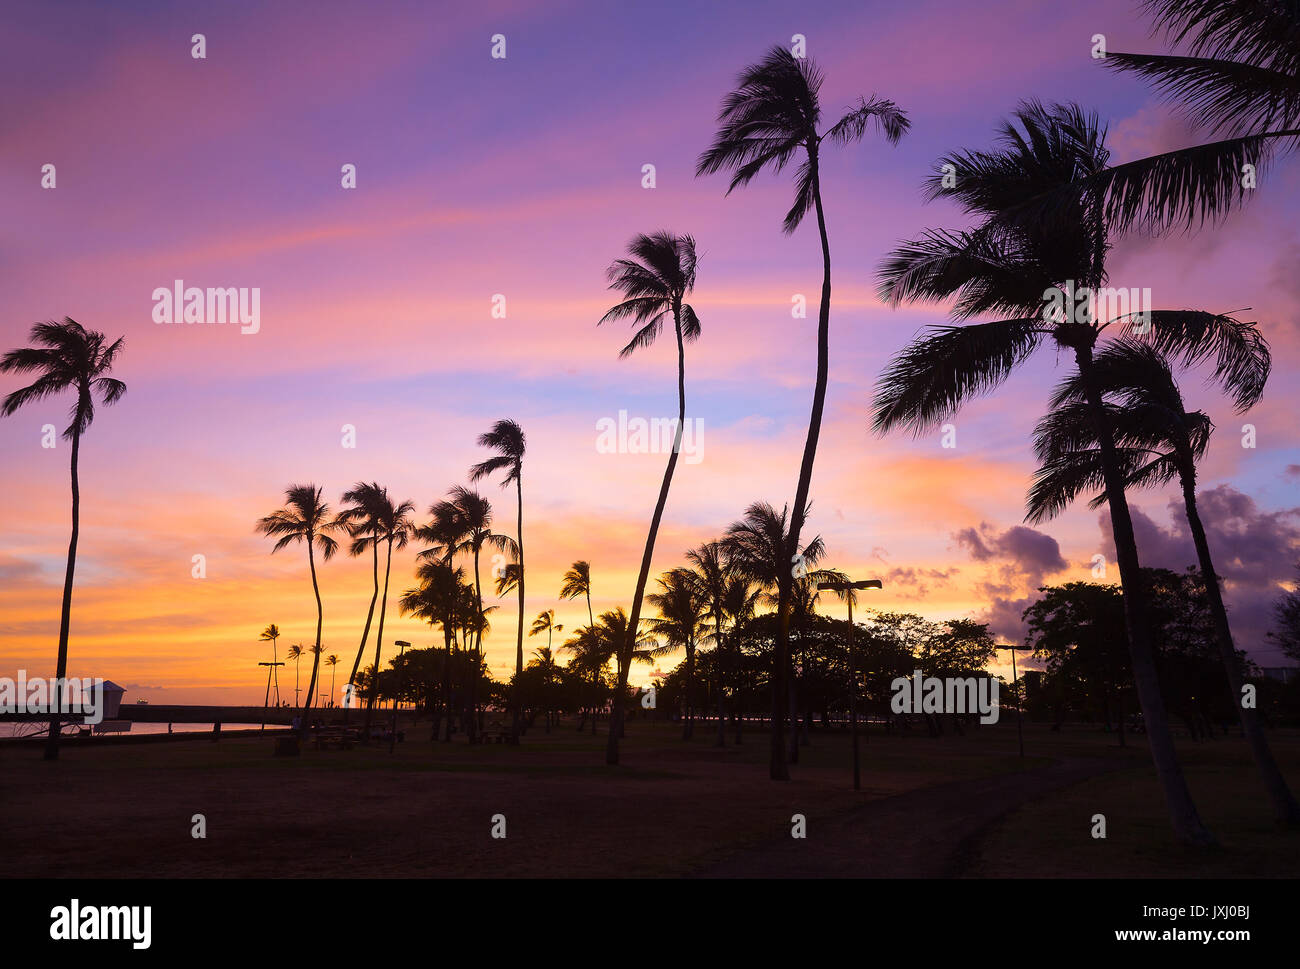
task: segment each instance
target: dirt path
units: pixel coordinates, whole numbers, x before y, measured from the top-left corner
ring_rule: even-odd
[[[693,873],[694,877],[885,878],[936,878],[968,876],[983,834],[1002,817],[1027,802],[1125,765],[1101,758],[1065,758],[1049,766],[1015,774],[946,783],[874,801],[821,821],[809,817],[806,839],[786,837],[744,851]]]

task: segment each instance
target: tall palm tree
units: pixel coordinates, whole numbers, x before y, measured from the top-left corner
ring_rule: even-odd
[[[792,543],[785,559],[788,564],[800,542],[821,426],[828,377],[831,262],[820,180],[820,157],[824,141],[845,144],[860,140],[873,123],[890,144],[896,144],[911,126],[906,114],[889,99],[865,99],[828,129],[822,131],[819,92],[823,79],[813,62],[777,46],[760,63],[749,66],[739,75],[737,88],[724,100],[718,119],[720,127],[713,145],[699,157],[697,176],[727,169],[733,172],[727,193],[747,184],[764,169],[779,173],[797,157],[801,160],[795,174],[796,197],[784,220],[783,231],[793,233],[810,210],[816,211],[823,261],[823,273],[817,341],[818,363],[812,408],[794,502],[795,513],[790,530]],[[788,663],[790,570],[787,566],[778,591],[779,630],[773,669],[773,704],[770,769],[772,780],[789,779],[782,734],[785,712],[784,672]]]
[[[329,694],[332,704],[334,699],[335,670],[339,661],[338,655],[333,654],[329,654],[324,661],[326,666],[330,667],[331,673],[331,684]]]
[[[656,540],[678,458],[686,420],[684,343],[697,340],[701,327],[694,309],[683,300],[694,288],[697,260],[694,240],[690,235],[678,236],[660,230],[650,235],[638,234],[627,247],[630,258],[617,259],[607,270],[610,288],[622,292],[624,299],[606,312],[597,325],[624,319],[630,320],[636,331],[632,339],[620,352],[620,358],[652,345],[661,331],[666,318],[671,318],[676,336],[677,360],[678,418],[673,443],[650,524],[631,607],[628,642],[621,647],[619,659],[620,681],[614,697],[611,723],[620,729],[610,729],[606,755],[607,764],[617,765],[629,659],[639,627],[641,609]]]
[[[287,658],[295,661],[295,699],[294,704],[296,709],[300,705],[299,666],[299,661],[304,654],[304,650],[301,644],[292,644],[287,651]]]
[[[1226,674],[1231,699],[1280,824],[1300,823],[1300,807],[1279,770],[1255,710],[1243,706],[1241,667],[1196,497],[1196,463],[1204,454],[1214,425],[1203,412],[1187,412],[1169,363],[1150,345],[1120,339],[1098,352],[1095,361],[1097,377],[1106,398],[1106,409],[1126,487],[1155,486],[1178,480],[1216,631],[1217,645]],[[1029,496],[1027,520],[1035,522],[1051,518],[1085,491],[1099,490],[1092,507],[1105,505],[1104,481],[1096,435],[1087,410],[1086,391],[1075,373],[1062,382],[1051,399],[1052,409],[1035,430],[1035,449],[1042,464]]]
[[[339,524],[346,529],[352,541],[348,549],[349,555],[355,557],[361,555],[368,547],[372,552],[372,594],[362,635],[348,682],[354,684],[365,649],[379,596],[378,554],[382,527],[381,519],[383,511],[384,489],[377,483],[359,482],[342,496],[343,507],[338,516]],[[344,723],[349,720],[350,704],[344,708]]]
[[[594,617],[592,612],[591,595],[591,567],[589,562],[585,560],[575,561],[563,577],[563,582],[559,598],[567,600],[575,598],[580,595],[585,595],[589,613],[589,626],[594,626]]]
[[[320,647],[323,622],[323,610],[315,564],[315,550],[319,549],[325,562],[337,552],[338,542],[329,534],[340,527],[338,520],[331,516],[328,504],[323,501],[321,488],[311,484],[295,484],[286,489],[284,507],[259,520],[255,530],[277,540],[271,554],[299,541],[307,546],[310,573],[317,607],[316,647]],[[300,737],[305,740],[308,732],[307,722],[318,673],[319,659],[319,653],[313,659],[306,704],[301,707]]]
[[[513,419],[498,420],[491,430],[478,437],[478,445],[498,452],[495,456],[473,466],[468,474],[472,483],[501,471],[505,472],[502,488],[515,483],[517,496],[517,528],[515,544],[516,549],[518,605],[516,676],[523,672],[523,641],[525,589],[524,574],[524,549],[522,535],[522,463],[526,448],[526,439],[521,427]],[[518,696],[513,696],[513,702],[511,742],[518,743],[520,732],[520,705]]]
[[[408,500],[395,504],[384,488],[378,506],[378,531],[374,540],[384,542],[386,549],[386,563],[383,589],[380,602],[380,611],[375,645],[374,666],[377,679],[380,668],[381,652],[391,569],[391,559],[394,548],[404,549],[411,538],[414,526],[411,516],[414,511],[414,503]],[[379,690],[376,685],[368,697],[362,733],[363,742],[369,743],[372,714]]]
[[[1112,324],[1191,364],[1207,360],[1239,408],[1249,407],[1261,396],[1268,373],[1267,347],[1253,324],[1196,310],[1151,310],[1144,319],[1095,319],[1087,304],[1075,306],[1078,293],[1097,292],[1105,285],[1110,232],[1105,200],[1100,193],[1057,197],[1069,215],[1043,224],[1017,224],[1006,217],[1007,210],[1105,168],[1109,155],[1098,118],[1075,105],[1045,106],[1029,101],[1002,127],[999,151],[957,152],[944,159],[958,174],[954,181],[936,174],[930,181],[931,196],[952,197],[981,222],[974,229],[960,232],[932,231],[896,249],[881,269],[881,296],[892,303],[958,297],[951,314],[960,324],[984,313],[1002,317],[991,322],[933,327],[894,357],[879,381],[874,407],[874,426],[881,434],[905,425],[918,433],[947,419],[969,398],[994,391],[1017,365],[1049,340],[1074,355],[1098,437],[1120,573],[1132,667],[1153,757],[1177,835],[1190,844],[1209,844],[1214,840],[1200,821],[1176,757],[1155,669],[1136,544],[1121,473],[1094,370],[1094,347]]]
[[[649,621],[650,631],[675,648],[684,648],[686,655],[686,681],[683,716],[683,741],[690,741],[693,737],[695,702],[694,670],[696,647],[707,631],[706,595],[690,569],[675,568],[658,578],[659,591],[648,595],[647,600],[660,614]]]
[[[77,397],[70,414],[72,420],[62,433],[63,439],[71,441],[70,471],[72,503],[72,522],[62,601],[58,650],[56,664],[56,682],[66,679],[71,605],[79,531],[80,495],[78,464],[80,438],[93,422],[95,398],[107,407],[115,404],[127,392],[125,383],[108,375],[125,342],[120,338],[107,346],[104,333],[86,329],[71,318],[65,318],[61,324],[51,321],[34,324],[28,336],[33,346],[10,350],[0,360],[0,373],[39,374],[32,384],[7,394],[0,408],[0,415],[10,416],[25,405],[74,389]],[[53,761],[58,757],[61,717],[52,716],[44,758]]]
[[[273,660],[268,679],[268,684],[265,702],[269,706],[269,696],[273,679],[277,700],[277,708],[280,703],[280,695],[278,689],[278,676],[276,664],[278,660],[276,653],[276,642],[281,634],[277,624],[268,624],[259,637],[259,641],[271,641],[273,648]]]

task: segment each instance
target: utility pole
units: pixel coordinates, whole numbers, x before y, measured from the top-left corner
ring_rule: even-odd
[[[854,644],[853,605],[855,599],[854,590],[877,589],[884,588],[880,579],[837,582],[820,582],[817,589],[841,592],[848,605],[848,652],[850,664],[850,718],[852,739],[854,790],[860,792],[860,749],[857,722],[857,674]]]
[[[1018,688],[1018,677],[1015,660],[1015,654],[1017,650],[1026,650],[1030,647],[1011,645],[996,645],[994,649],[1010,651],[1013,665],[1013,683],[1015,687],[1017,702],[1017,727],[1019,750],[1019,757],[1024,758],[1022,715],[1023,699]]]

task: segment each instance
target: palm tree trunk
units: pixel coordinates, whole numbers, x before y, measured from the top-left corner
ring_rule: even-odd
[[[300,725],[300,738],[304,743],[309,732],[308,715],[311,708],[321,650],[321,642],[323,622],[323,609],[314,562],[314,553],[312,543],[312,536],[308,535],[308,541],[309,563],[315,597],[317,605],[318,615],[312,671],[306,703],[302,706]]]
[[[1279,770],[1255,710],[1244,706],[1239,662],[1233,641],[1217,575],[1212,560],[1205,531],[1200,517],[1195,494],[1195,472],[1189,453],[1180,460],[1180,478],[1188,521],[1196,548],[1201,572],[1204,579],[1216,628],[1218,646],[1227,677],[1232,705],[1236,708],[1244,734],[1273,806],[1275,818],[1280,824],[1291,826],[1300,823],[1300,807]]]
[[[1216,840],[1201,822],[1176,754],[1155,666],[1146,604],[1147,600],[1131,518],[1116,457],[1112,432],[1106,417],[1100,391],[1092,367],[1092,348],[1090,344],[1076,349],[1076,359],[1083,379],[1100,449],[1108,503],[1121,580],[1125,621],[1133,675],[1146,727],[1148,742],[1157,773],[1162,784],[1174,832],[1180,840],[1193,845],[1212,845]]]
[[[383,628],[385,620],[387,595],[391,568],[392,537],[388,539],[385,579],[383,589],[383,594],[380,606],[380,616],[377,630],[374,666],[374,682],[368,699],[363,727],[363,743],[369,743],[372,714],[379,690],[379,679]]]
[[[798,550],[822,420],[828,379],[829,317],[831,290],[831,266],[828,239],[820,190],[817,152],[809,148],[809,164],[812,170],[813,191],[823,258],[824,273],[819,311],[817,374],[812,408],[791,520],[787,558],[791,563]],[[788,566],[782,570],[778,584],[778,607],[779,623],[773,667],[772,727],[769,771],[771,780],[789,780],[783,733],[786,710],[785,672],[789,659],[789,637],[792,576]]]
[[[524,550],[522,535],[522,477],[521,470],[517,465],[516,469],[517,503],[517,539],[519,568],[518,583],[518,613],[516,669],[515,687],[512,691],[512,742],[518,744],[520,735],[521,699],[519,692],[523,667],[523,637],[525,601]]]
[[[673,312],[678,352],[678,383],[679,413],[672,451],[668,460],[646,542],[628,622],[627,639],[618,663],[618,684],[614,697],[606,756],[606,765],[617,765],[619,761],[618,743],[622,733],[626,689],[628,673],[636,641],[643,597],[651,565],[655,542],[670,488],[682,441],[686,412],[684,373],[684,344],[681,326],[681,302],[674,299]]]
[[[71,604],[79,530],[79,507],[80,503],[78,469],[80,426],[79,420],[74,425],[70,465],[72,504],[72,527],[65,576],[56,667],[55,689],[50,698],[56,701],[62,698],[63,691],[61,687],[66,676]],[[52,713],[44,760],[58,760],[61,727],[61,715],[57,711],[57,702],[52,705]],[[80,409],[75,417],[80,418]],[[98,702],[102,702],[102,693]]]
[[[379,592],[378,577],[377,541],[373,541],[372,545],[373,557],[373,591],[366,622],[363,630],[363,634],[348,682],[354,685],[357,673],[364,651],[373,617],[375,607]],[[344,725],[348,723],[350,708],[350,704],[344,708]]]

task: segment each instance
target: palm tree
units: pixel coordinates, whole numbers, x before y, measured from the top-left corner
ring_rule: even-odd
[[[646,600],[659,611],[659,616],[649,621],[650,630],[674,648],[684,648],[686,655],[686,682],[683,716],[683,741],[690,741],[693,737],[695,702],[694,669],[696,647],[707,631],[706,597],[693,571],[683,568],[675,568],[658,578],[659,591],[648,595]]]
[[[800,540],[822,420],[828,376],[831,263],[821,189],[819,164],[823,141],[844,144],[860,140],[873,122],[890,144],[896,144],[911,126],[906,114],[889,99],[861,99],[858,106],[825,131],[819,130],[821,114],[818,96],[823,77],[810,59],[798,58],[782,47],[774,47],[761,63],[749,66],[739,75],[738,86],[724,101],[719,114],[719,130],[713,145],[698,159],[697,176],[727,169],[733,172],[727,193],[745,185],[766,168],[778,174],[799,155],[795,200],[784,220],[783,231],[792,233],[811,209],[816,211],[823,261],[823,278],[819,311],[817,372],[812,409],[794,502],[795,514],[790,528],[791,550],[784,557],[788,564]],[[774,659],[770,776],[774,780],[789,779],[782,734],[785,712],[784,672],[788,663],[790,570],[787,565],[778,590],[779,631]]]
[[[934,327],[894,357],[881,378],[874,403],[874,427],[881,433],[906,425],[918,433],[947,419],[970,397],[991,392],[1048,338],[1073,354],[1089,396],[1088,409],[1096,428],[1119,564],[1132,666],[1152,753],[1178,837],[1192,844],[1208,844],[1214,841],[1199,819],[1174,751],[1156,675],[1136,545],[1123,482],[1094,369],[1094,348],[1103,331],[1114,324],[1191,364],[1208,359],[1239,408],[1250,407],[1262,394],[1268,371],[1267,348],[1254,325],[1197,310],[1152,310],[1142,318],[1095,319],[1086,305],[1076,306],[1077,293],[1096,293],[1107,281],[1105,258],[1110,242],[1105,202],[1101,195],[1056,196],[1069,215],[1044,224],[1018,224],[1007,219],[1007,210],[1105,168],[1109,154],[1098,118],[1075,105],[1044,106],[1030,101],[1003,127],[998,152],[955,152],[944,161],[959,173],[955,181],[937,175],[931,179],[931,195],[952,197],[983,221],[971,231],[931,231],[895,250],[881,269],[881,295],[892,303],[958,297],[951,314],[959,323],[986,313],[1004,317],[991,322]]]
[[[323,609],[316,572],[314,553],[318,547],[324,560],[328,561],[337,551],[338,543],[329,533],[340,528],[338,521],[330,515],[329,507],[322,499],[322,488],[311,484],[302,485],[296,484],[286,490],[284,507],[259,520],[255,530],[263,534],[277,539],[272,554],[296,542],[303,542],[307,547],[312,584],[317,606],[317,621],[315,645],[320,647],[323,621]],[[306,704],[302,708],[300,727],[301,738],[305,740],[308,729],[307,723],[318,672],[319,658],[319,653],[314,657]],[[302,651],[299,645],[299,657]]]
[[[622,734],[624,728],[623,721],[620,716],[612,712],[621,709],[620,694],[626,691],[630,665],[634,662],[650,663],[675,648],[671,645],[662,645],[652,634],[638,630],[634,634],[629,617],[620,606],[603,613],[597,623],[596,631],[605,644],[605,650],[616,660],[616,689],[608,732],[612,735]],[[631,649],[626,647],[630,641]]]
[[[416,556],[420,561],[437,562],[445,573],[421,578],[422,583],[431,580],[438,583],[437,598],[443,610],[435,618],[431,615],[422,616],[432,622],[439,621],[443,628],[447,662],[443,668],[443,689],[441,699],[446,711],[444,742],[450,742],[452,725],[452,660],[455,652],[456,604],[455,590],[459,589],[460,579],[453,576],[451,568],[453,559],[467,532],[465,524],[460,518],[458,509],[445,499],[432,504],[429,511],[432,518],[429,524],[416,529],[415,536],[433,544]]]
[[[304,654],[304,650],[301,644],[292,644],[287,651],[287,658],[295,661],[295,708],[299,707],[299,698],[301,691],[299,687],[299,661]]]
[[[391,569],[391,559],[394,548],[405,549],[415,527],[410,515],[414,512],[414,504],[408,500],[395,505],[384,487],[377,507],[378,515],[377,521],[378,531],[374,540],[384,542],[386,547],[386,565],[374,654],[374,668],[376,672],[376,688],[370,691],[363,723],[362,740],[368,744],[373,710],[378,694],[377,679],[380,668],[381,652]]]
[[[381,519],[383,510],[384,490],[378,483],[359,482],[342,496],[343,507],[338,516],[339,524],[346,528],[352,540],[348,550],[350,556],[360,556],[368,546],[372,552],[372,597],[363,629],[363,633],[349,678],[349,684],[355,683],[360,663],[364,653],[379,594],[378,558],[379,536],[382,530]],[[349,720],[350,704],[344,708],[344,723]]]
[[[329,654],[324,661],[326,666],[330,667],[331,671],[331,685],[329,695],[331,698],[331,703],[333,703],[335,679],[335,669],[339,661],[338,655],[333,654]]]
[[[1196,464],[1206,450],[1213,425],[1202,411],[1188,413],[1168,362],[1150,345],[1119,339],[1099,352],[1095,360],[1097,378],[1105,396],[1108,422],[1116,441],[1116,453],[1127,487],[1156,486],[1177,480],[1181,486],[1187,518],[1216,629],[1218,650],[1226,672],[1231,699],[1280,823],[1293,825],[1300,821],[1300,808],[1282,776],[1254,709],[1243,706],[1240,665],[1196,497]],[[1040,422],[1035,432],[1035,449],[1042,464],[1028,499],[1028,521],[1036,522],[1051,518],[1085,491],[1101,490],[1091,504],[1094,508],[1105,504],[1104,481],[1096,435],[1088,413],[1085,390],[1076,373],[1060,384],[1051,401],[1052,412]]]
[[[516,547],[518,606],[516,677],[523,672],[523,638],[525,593],[524,578],[524,548],[522,538],[522,462],[526,449],[526,439],[521,427],[511,419],[498,420],[491,430],[481,435],[477,443],[498,452],[495,456],[470,468],[469,477],[472,482],[505,470],[502,487],[515,483],[517,495],[517,520]],[[511,741],[517,744],[520,733],[520,705],[517,695],[512,702],[513,707]]]
[[[482,549],[486,545],[505,551],[513,551],[514,543],[508,536],[496,534],[491,531],[493,516],[491,503],[475,491],[457,485],[449,494],[449,502],[464,530],[464,537],[455,551],[470,553],[473,559],[476,614],[481,616],[484,612],[479,563]],[[477,677],[470,684],[471,725],[477,723]],[[479,622],[476,629],[474,657],[482,657],[481,639],[484,623]],[[472,743],[477,741],[477,734],[472,730],[469,737]]]
[[[723,632],[724,616],[728,601],[728,585],[731,575],[726,548],[722,543],[714,541],[705,543],[687,552],[686,557],[689,562],[693,576],[693,583],[699,591],[706,611],[712,620],[712,630],[709,636],[713,641],[716,660],[718,723],[715,746],[725,746],[726,687],[724,673],[723,653],[725,642]]]
[[[268,683],[265,704],[269,706],[269,696],[271,688],[272,678],[275,682],[275,689],[277,696],[277,708],[280,703],[280,696],[278,690],[278,676],[276,663],[278,659],[276,652],[276,642],[281,634],[277,624],[269,624],[259,636],[259,641],[268,641],[272,643],[273,649],[273,662],[268,679]]]
[[[564,630],[563,625],[554,623],[555,615],[554,610],[548,609],[539,614],[535,619],[530,627],[529,636],[537,635],[543,632],[547,632],[548,636],[547,650],[550,650],[552,641],[552,633]]]
[[[590,562],[583,560],[575,561],[563,577],[563,583],[560,593],[560,598],[567,600],[575,598],[580,595],[585,595],[589,612],[589,626],[594,626],[594,621],[591,602],[591,571]]]
[[[559,669],[549,642],[549,635],[551,630],[562,631],[564,626],[549,624],[545,627],[548,632],[548,645],[534,650],[533,657],[528,663],[528,667],[537,669],[541,671],[546,700],[546,707],[545,711],[546,723],[545,729],[548,734],[551,728],[553,711],[550,705],[550,687],[558,673]],[[529,633],[532,635],[540,630],[536,629],[538,620],[549,613],[542,613],[534,623],[534,629]],[[558,715],[555,719],[558,725]],[[550,613],[552,619],[554,613]]]
[[[622,292],[624,299],[606,312],[597,325],[627,318],[637,330],[631,340],[619,353],[622,358],[653,344],[662,329],[665,318],[671,316],[677,344],[678,417],[672,450],[669,456],[647,536],[628,623],[629,641],[620,648],[619,661],[620,681],[614,697],[612,723],[620,729],[610,729],[606,755],[607,764],[617,765],[629,659],[639,625],[641,609],[657,536],[679,454],[686,418],[684,343],[698,339],[701,325],[693,308],[683,300],[694,288],[697,261],[694,238],[660,231],[650,235],[638,234],[627,247],[630,258],[616,260],[606,272],[612,289]]]
[[[39,374],[32,384],[7,394],[0,408],[0,415],[10,416],[25,405],[74,389],[78,395],[71,412],[71,422],[61,435],[71,442],[70,472],[72,501],[72,523],[62,602],[56,673],[56,682],[66,678],[71,605],[79,531],[80,505],[78,461],[81,436],[93,422],[95,398],[107,407],[115,404],[127,392],[125,383],[108,375],[124,343],[121,338],[106,346],[104,333],[86,329],[69,317],[61,323],[50,321],[33,325],[29,337],[34,346],[9,350],[0,361],[0,373]],[[61,719],[55,715],[51,719],[44,759],[58,759]]]
[[[595,737],[598,723],[597,714],[600,704],[600,696],[603,689],[602,679],[609,662],[618,647],[604,633],[602,627],[593,624],[578,629],[573,637],[560,647],[560,651],[573,654],[568,667],[581,675],[585,673],[590,677],[592,688],[592,703],[583,706],[583,714],[577,729],[582,732],[587,709],[592,713],[592,732]]]

